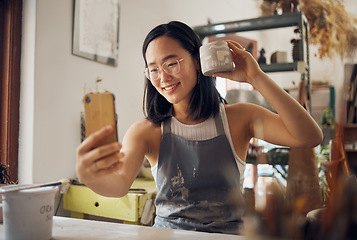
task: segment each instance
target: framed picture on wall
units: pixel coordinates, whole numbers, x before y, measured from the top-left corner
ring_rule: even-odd
[[[118,66],[119,24],[119,0],[74,0],[74,11],[72,53],[72,54],[102,63],[114,66]]]

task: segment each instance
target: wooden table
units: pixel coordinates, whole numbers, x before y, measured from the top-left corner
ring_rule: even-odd
[[[53,219],[53,227],[52,240],[96,240],[100,239],[101,240],[114,239],[119,240],[123,239],[128,240],[184,240],[216,240],[220,239],[225,240],[242,240],[247,238],[240,236],[224,234],[206,233],[194,231],[177,230],[160,228],[156,228],[137,225],[132,225],[97,221],[80,219],[61,217],[55,217]],[[0,224],[0,240],[4,240],[4,231],[3,224]]]

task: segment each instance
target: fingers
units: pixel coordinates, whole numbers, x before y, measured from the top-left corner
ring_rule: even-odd
[[[103,159],[95,161],[93,165],[86,170],[91,174],[92,178],[91,176],[92,181],[94,176],[96,178],[100,177],[118,172],[124,163],[118,160],[119,158],[115,156],[116,157],[107,157]]]
[[[227,40],[227,42],[229,46],[234,52],[245,51],[245,48],[244,48],[237,42],[229,40]]]
[[[124,162],[120,160],[124,158],[124,153],[120,152],[121,148],[121,143],[113,143],[107,145],[101,146],[90,151],[86,153],[79,154],[77,157],[77,162],[76,167],[77,175],[80,181],[88,183],[92,182],[101,177],[107,175],[117,172],[121,169]]]
[[[227,40],[228,46],[230,47],[232,54],[233,60],[237,66],[237,63],[247,58],[247,57],[251,54],[244,49],[246,48],[244,48],[237,42],[229,40]]]
[[[120,151],[122,147],[121,143],[115,142],[110,144],[99,146],[98,145],[99,142],[111,133],[114,129],[111,125],[103,128],[92,134],[84,140],[77,150],[77,162],[78,170],[93,174],[97,174],[99,172],[111,170],[121,164],[120,159],[122,159],[123,155]]]
[[[79,156],[81,163],[86,167],[92,166],[93,165],[100,169],[102,168],[106,168],[118,161],[123,157],[123,153],[120,153],[121,147],[122,147],[120,143],[115,142],[115,143],[110,144],[101,146],[91,150],[90,151]],[[99,164],[98,166],[98,162],[102,162]]]
[[[122,162],[118,161],[120,160],[120,156],[117,156],[121,154],[122,153],[118,153],[99,160],[96,160],[92,165],[92,170],[95,172],[104,172],[114,170],[118,169],[117,168]]]
[[[120,162],[116,164],[104,169],[96,170],[92,170],[95,171],[95,175],[96,177],[100,177],[115,173],[116,171],[117,173],[120,168],[122,163]]]
[[[92,134],[84,140],[82,144],[78,147],[77,152],[77,154],[85,153],[88,152],[96,146],[98,145],[98,143],[111,133],[114,131],[114,127],[109,125],[105,127]]]
[[[241,54],[246,52],[244,48],[237,42],[229,40],[226,41],[230,49],[231,49],[233,60],[236,66],[238,65],[242,55]],[[213,74],[213,77],[219,77],[232,79],[232,73],[230,72],[221,72]]]

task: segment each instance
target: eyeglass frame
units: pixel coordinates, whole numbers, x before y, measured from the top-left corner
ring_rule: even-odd
[[[159,71],[161,67],[161,71],[164,70],[165,72],[166,73],[170,75],[175,75],[179,73],[181,69],[181,67],[180,62],[184,60],[187,57],[193,55],[191,54],[188,55],[178,60],[175,60],[177,63],[179,67],[179,69],[177,73],[173,74],[168,73],[163,66],[169,61],[171,60],[169,60],[165,61],[162,65],[155,68],[153,69],[157,69]],[[158,77],[155,79],[151,80],[150,78],[149,67],[146,67],[144,71],[144,73],[147,79],[151,81],[158,80],[160,78],[160,74],[158,72]]]

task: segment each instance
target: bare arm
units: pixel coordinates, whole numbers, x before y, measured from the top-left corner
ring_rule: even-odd
[[[98,147],[97,144],[101,139],[108,135],[114,130],[110,127],[102,129],[88,137],[77,149],[77,161],[76,170],[79,181],[87,186],[97,193],[109,197],[123,197],[128,191],[136,177],[141,167],[148,144],[146,135],[142,126],[143,120],[131,126],[125,135],[122,144],[118,143],[114,143]]]
[[[225,77],[235,81],[249,83],[257,90],[261,93],[272,106],[278,114],[275,114],[258,106],[250,108],[250,112],[248,117],[250,117],[250,128],[253,136],[269,142],[281,145],[300,147],[313,147],[319,144],[322,140],[322,134],[321,130],[317,124],[307,111],[293,98],[281,88],[261,70],[254,58],[237,43],[232,41],[227,41],[232,51],[233,57],[236,67],[233,72],[216,74],[215,76]]]

